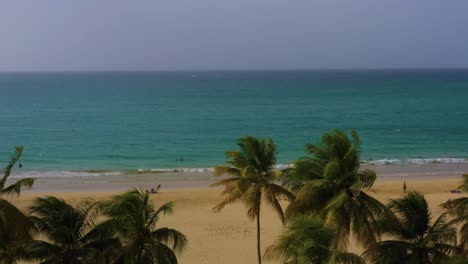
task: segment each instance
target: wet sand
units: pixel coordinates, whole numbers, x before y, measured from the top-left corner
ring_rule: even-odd
[[[68,177],[37,177],[34,187],[26,192],[85,192],[108,191],[120,191],[135,187],[139,188],[148,189],[154,188],[161,183],[162,188],[168,190],[192,188],[207,188],[217,179],[213,177],[212,172],[205,172],[159,172],[129,173],[118,175],[88,176]],[[422,180],[445,179],[457,179],[464,173],[468,173],[468,163],[460,163],[452,164],[437,163],[433,164],[379,165],[365,165],[361,167],[375,170],[378,176],[378,181],[402,181]]]

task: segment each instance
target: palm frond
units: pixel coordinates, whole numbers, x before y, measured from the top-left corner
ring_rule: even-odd
[[[47,259],[51,256],[57,255],[62,249],[61,247],[41,240],[31,240],[21,246],[16,253],[19,260],[36,261],[43,261]]]
[[[31,188],[34,183],[35,179],[31,178],[23,178],[10,185],[2,190],[0,190],[0,195],[3,194],[15,194],[18,196],[20,195],[22,187],[23,188]]]
[[[462,186],[461,184],[458,188],[465,192],[468,192],[468,174],[464,174],[463,176],[462,174]]]
[[[174,203],[170,202],[163,205],[156,209],[152,203],[148,194],[142,190],[134,189],[123,194],[115,196],[109,201],[101,203],[100,207],[103,213],[108,219],[97,226],[96,235],[109,232],[118,236],[122,241],[122,247],[119,254],[117,263],[177,263],[177,259],[173,250],[178,252],[182,251],[185,246],[187,239],[181,232],[174,229],[167,228],[155,229],[161,215],[170,215],[173,211]],[[170,245],[172,249],[166,245]]]
[[[378,242],[371,246],[367,248],[367,249],[363,254],[364,258],[368,259],[372,261],[371,263],[391,263],[395,264],[400,263],[410,263],[404,261],[408,253],[414,246],[410,243],[405,241],[393,240],[388,240],[384,241]]]
[[[5,185],[6,180],[7,180],[11,173],[11,171],[15,165],[21,157],[23,154],[24,147],[22,146],[16,146],[14,151],[9,160],[8,163],[2,171],[3,175],[2,179],[0,181],[0,188],[3,188]]]
[[[335,230],[327,225],[319,218],[307,215],[293,217],[281,235],[272,246],[268,247],[265,253],[265,258],[279,261],[283,263],[328,263],[359,264],[364,263],[363,259],[354,254],[341,251],[334,249],[335,240],[337,239]]]
[[[373,185],[377,177],[375,171],[369,170],[371,169],[366,169],[356,174],[357,178],[357,183],[356,181],[355,187],[360,188],[370,189]]]
[[[375,243],[369,246],[364,255],[376,263],[441,263],[440,261],[450,255],[458,251],[456,235],[457,231],[453,221],[448,221],[447,214],[442,214],[432,223],[431,217],[427,202],[422,194],[411,192],[405,196],[391,201],[389,207],[395,215],[386,219],[382,219],[381,231],[388,236],[397,238],[401,240],[388,240]]]
[[[259,215],[260,211],[261,201],[262,195],[262,191],[256,188],[251,188],[243,195],[242,199],[247,208],[247,213],[248,217],[252,220],[256,219]]]
[[[177,252],[182,252],[185,247],[187,243],[187,239],[184,234],[183,234],[177,230],[168,228],[160,228],[151,233],[154,237],[154,239],[168,246],[172,249]]]
[[[231,186],[230,188],[226,188],[225,192],[224,190],[223,192],[223,196],[224,194],[223,200],[214,207],[213,206],[213,211],[218,212],[224,208],[227,204],[230,204],[241,200],[242,199],[245,192],[240,191],[236,186]]]
[[[352,253],[335,251],[336,252],[333,252],[332,256],[329,262],[331,264],[365,264],[365,262],[363,258],[356,254]]]
[[[167,246],[163,244],[158,244],[156,248],[156,252],[155,257],[156,258],[158,262],[155,263],[173,264],[177,264],[178,262],[177,258],[173,250]],[[151,261],[147,263],[153,263]]]
[[[16,146],[14,152],[10,157],[9,161],[5,168],[2,170],[3,175],[2,179],[0,181],[0,189],[3,189],[5,185],[6,181],[10,175],[12,169],[18,160],[21,158],[24,148],[23,146]]]
[[[271,187],[270,188],[266,188],[264,191],[264,196],[267,203],[271,205],[279,217],[282,223],[285,224],[285,218],[283,210],[278,200],[278,195],[275,190]]]

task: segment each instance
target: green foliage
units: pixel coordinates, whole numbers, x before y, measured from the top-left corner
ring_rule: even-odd
[[[238,142],[239,150],[226,152],[227,162],[227,166],[223,166],[215,167],[215,176],[229,175],[231,177],[222,179],[211,186],[224,186],[225,188],[222,193],[223,199],[219,204],[214,207],[215,212],[221,210],[225,205],[240,201],[247,207],[247,214],[249,218],[253,220],[257,219],[257,240],[258,262],[261,263],[260,242],[260,222],[259,218],[262,199],[275,210],[283,224],[285,221],[284,213],[278,198],[283,197],[289,200],[295,200],[294,195],[285,188],[276,183],[281,180],[281,173],[274,168],[276,161],[276,146],[270,138],[259,139],[249,136],[241,138]]]
[[[349,237],[352,231],[359,243],[366,246],[375,243],[379,233],[375,226],[376,222],[381,218],[385,217],[388,210],[383,204],[367,194],[362,190],[371,188],[376,178],[375,172],[368,170],[360,170],[360,139],[355,131],[351,131],[351,137],[339,130],[334,130],[323,135],[320,143],[316,145],[310,144],[305,147],[309,155],[296,162],[294,168],[287,173],[283,183],[296,193],[296,200],[287,208],[287,214],[291,216],[298,214],[314,214],[319,216],[336,229],[337,237],[336,244],[338,248],[346,248]]]
[[[368,248],[364,255],[368,258],[376,263],[390,264],[405,263],[409,264],[416,263],[441,263],[447,260],[448,256],[457,251],[456,242],[457,230],[447,219],[447,215],[443,214],[432,222],[432,216],[429,210],[428,205],[423,195],[412,191],[408,195],[402,198],[392,200],[389,206],[394,215],[383,219],[379,226],[385,235],[392,237],[390,239],[378,242]]]
[[[32,238],[33,224],[21,211],[9,202],[3,199],[0,199],[0,263],[4,264],[15,263],[18,247],[22,245],[26,241],[30,240]]]
[[[293,201],[294,195],[277,183],[280,179],[281,173],[273,168],[276,163],[276,146],[270,138],[260,140],[250,136],[247,136],[240,139],[238,143],[240,150],[226,152],[228,166],[221,166],[215,167],[215,176],[228,175],[232,177],[219,180],[210,186],[224,186],[223,199],[213,210],[217,211],[221,210],[225,205],[240,201],[246,204],[248,217],[253,220],[258,216],[262,199],[263,197],[267,203],[272,206],[279,216],[282,222],[284,222],[284,215],[278,199],[279,197],[283,197]]]
[[[17,251],[17,258],[29,261],[39,261],[42,263],[59,264],[64,263],[72,264],[87,263],[111,263],[112,257],[115,252],[119,247],[120,243],[118,239],[114,237],[112,233],[107,233],[100,229],[95,227],[95,221],[97,216],[94,204],[85,204],[75,207],[68,204],[63,200],[55,197],[47,197],[45,198],[37,198],[31,208],[31,212],[32,216],[30,218],[40,233],[46,236],[47,240],[31,240],[24,243]]]
[[[181,252],[185,247],[187,240],[185,236],[177,230],[165,227],[157,228],[157,224],[161,216],[172,214],[174,205],[173,203],[167,203],[155,209],[149,198],[149,194],[141,190],[134,189],[121,195],[115,196],[111,201],[103,202],[100,206],[104,214],[108,219],[98,225],[96,228],[100,230],[105,230],[117,235],[120,239],[122,246],[119,251],[115,263],[135,264],[156,263],[173,264],[177,263],[176,253]]]
[[[453,222],[455,224],[460,225],[459,234],[458,249],[458,253],[461,254],[468,255],[468,197],[463,197],[452,200],[450,200],[442,205],[447,209],[454,219]],[[462,177],[462,185],[458,188],[468,193],[468,174],[464,174]]]
[[[311,216],[303,216],[301,215],[289,221],[287,228],[277,240],[275,244],[269,247],[264,255],[269,259],[280,261],[280,263],[297,264],[364,264],[364,260],[357,255],[350,253],[344,252],[334,249],[336,237],[336,231],[332,227],[325,225],[322,219]]]
[[[21,157],[23,150],[23,146],[17,146],[8,163],[2,171],[1,171],[3,175],[0,181],[0,263],[15,263],[15,258],[17,249],[23,242],[31,239],[31,233],[33,230],[33,225],[23,213],[8,201],[2,198],[1,196],[13,194],[20,195],[22,188],[31,187],[35,180],[30,178],[21,179],[6,187],[6,183],[15,165]]]
[[[17,181],[9,186],[5,186],[13,168],[18,161],[21,157],[23,152],[23,146],[16,146],[15,151],[10,158],[8,163],[6,167],[2,170],[3,176],[0,181],[0,195],[9,194],[15,193],[13,194],[19,195],[23,187],[30,187],[34,184],[34,179],[30,178],[25,178]]]

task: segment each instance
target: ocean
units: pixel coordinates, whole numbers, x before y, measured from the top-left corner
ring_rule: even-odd
[[[321,134],[335,128],[346,130],[355,128],[362,140],[362,160],[372,163],[401,163],[468,162],[468,70],[344,70],[340,71],[288,71],[118,72],[22,73],[0,73],[0,164],[5,164],[15,145],[25,145],[22,171],[49,173],[87,173],[104,170],[113,172],[138,170],[184,168],[205,168],[224,163],[224,151],[236,149],[236,140],[244,135],[271,136],[278,146],[278,164],[288,164],[305,155],[304,144],[318,142]]]

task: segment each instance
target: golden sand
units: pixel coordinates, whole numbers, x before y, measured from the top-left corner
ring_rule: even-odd
[[[180,230],[188,237],[189,243],[187,248],[179,257],[181,263],[191,263],[196,264],[211,263],[215,264],[222,263],[227,264],[256,263],[256,241],[255,224],[247,218],[246,213],[242,204],[229,205],[219,213],[212,212],[212,207],[219,201],[220,189],[193,188],[185,189],[163,190],[160,194],[152,195],[155,204],[159,205],[172,200],[176,203],[175,212],[172,216],[166,216],[161,219],[160,226],[168,226]],[[443,210],[439,205],[449,199],[454,199],[465,195],[449,193],[451,189],[455,189],[459,184],[459,179],[453,179],[407,180],[408,190],[415,190],[424,194],[429,203],[434,214],[440,214]],[[119,192],[118,191],[56,192],[30,191],[25,193],[19,198],[11,198],[12,202],[21,208],[26,209],[36,196],[54,195],[62,198],[72,203],[78,203],[86,199],[99,200],[105,199]],[[277,216],[269,207],[263,206],[261,216],[261,225],[262,247],[265,248],[270,245],[280,233],[282,226]],[[403,194],[402,187],[402,180],[396,181],[377,181],[369,193],[381,201],[386,202]],[[348,250],[359,253],[359,250],[352,242]]]

